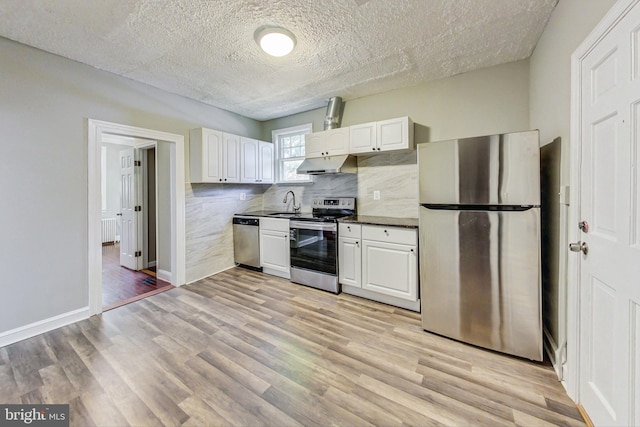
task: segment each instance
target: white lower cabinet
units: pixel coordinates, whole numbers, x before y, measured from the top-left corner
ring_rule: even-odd
[[[263,268],[264,273],[270,274],[289,279],[290,277],[290,254],[289,231],[289,219],[267,218],[260,218],[260,263]]]
[[[353,224],[340,224],[339,235],[339,280],[343,287],[344,292],[416,311],[420,310],[418,282],[417,234],[415,229]]]
[[[361,287],[361,231],[361,225],[357,224],[339,224],[339,229],[338,233],[339,239],[338,255],[339,275],[339,283],[346,285],[357,287]]]

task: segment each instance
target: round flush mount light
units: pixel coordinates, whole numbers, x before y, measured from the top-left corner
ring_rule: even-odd
[[[286,56],[292,51],[295,46],[296,42],[294,35],[289,31],[283,28],[275,27],[261,27],[255,33],[255,40],[262,49],[263,51],[272,56],[279,57]]]

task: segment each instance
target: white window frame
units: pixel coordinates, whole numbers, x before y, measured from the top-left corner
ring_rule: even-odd
[[[280,137],[284,136],[299,135],[306,135],[312,133],[312,123],[301,125],[280,129],[272,130],[272,142],[274,143],[276,167],[276,183],[283,184],[297,184],[313,182],[311,175],[306,175],[307,179],[295,180],[285,180],[282,178],[283,164],[284,160],[281,156]],[[304,156],[299,158],[303,160]]]

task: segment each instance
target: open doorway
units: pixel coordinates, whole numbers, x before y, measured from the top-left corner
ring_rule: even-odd
[[[166,216],[166,212],[158,212],[157,207],[158,200],[163,201],[169,192],[166,184],[169,173],[169,166],[167,150],[162,151],[161,156],[157,155],[157,142],[110,134],[103,134],[101,150],[102,212],[101,226],[102,248],[102,302],[103,312],[172,288],[169,282],[157,277],[157,262],[158,247],[161,243],[166,247],[168,243],[163,241],[168,235],[157,238],[158,216]],[[161,179],[161,194],[158,198],[158,175]],[[157,169],[157,160],[161,162],[161,168]]]
[[[143,209],[137,207],[142,203],[153,204],[154,193],[156,198],[155,233],[151,231],[153,220],[147,215],[145,226],[125,229],[130,235],[135,234],[142,244],[134,251],[139,253],[133,271],[138,272],[143,269],[153,270],[153,243],[149,244],[155,234],[155,266],[157,278],[175,286],[179,286],[185,283],[185,218],[184,203],[185,199],[184,178],[184,137],[180,135],[88,119],[88,153],[89,167],[88,171],[89,191],[88,219],[89,237],[88,245],[89,259],[88,280],[89,302],[91,314],[97,314],[103,311],[102,290],[103,286],[102,227],[103,206],[102,193],[102,170],[104,169],[102,143],[104,139],[114,138],[125,139],[134,153],[133,158],[142,170],[142,156],[148,164],[150,157],[154,157],[155,173],[155,192],[150,196],[148,188],[146,193],[140,189],[140,204],[136,201],[133,211],[137,213],[140,224],[144,224]],[[119,241],[120,249],[120,264],[122,264],[122,246],[125,233],[120,229]],[[146,170],[147,178],[151,173],[147,163]],[[150,211],[147,205],[146,214]]]

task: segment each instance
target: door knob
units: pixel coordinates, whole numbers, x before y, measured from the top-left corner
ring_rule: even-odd
[[[581,252],[585,255],[587,255],[589,250],[588,245],[586,242],[577,242],[575,243],[570,243],[569,246],[569,250],[573,252]]]

